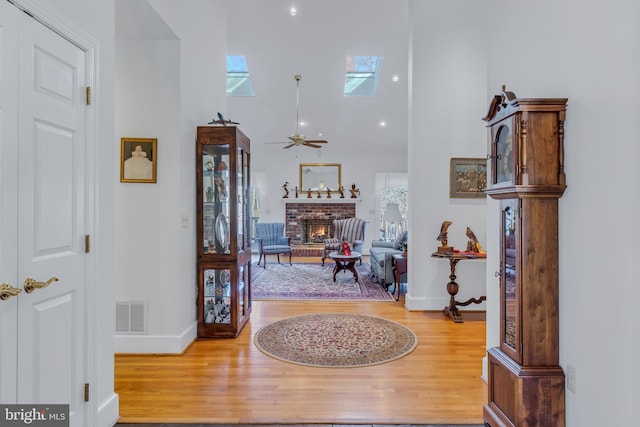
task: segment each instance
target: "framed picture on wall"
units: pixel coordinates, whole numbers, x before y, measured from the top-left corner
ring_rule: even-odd
[[[486,198],[485,192],[487,181],[487,160],[483,158],[451,158],[450,165],[450,198]]]
[[[121,138],[121,165],[120,182],[143,183],[156,183],[157,159],[157,139],[153,138]]]

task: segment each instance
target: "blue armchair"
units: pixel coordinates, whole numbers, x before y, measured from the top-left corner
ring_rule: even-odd
[[[266,255],[271,254],[277,254],[278,263],[280,263],[280,254],[289,254],[289,262],[291,266],[292,248],[290,245],[290,239],[284,235],[285,223],[255,223],[255,239],[258,245],[258,252],[259,256],[258,265],[263,261],[263,267],[266,268]]]

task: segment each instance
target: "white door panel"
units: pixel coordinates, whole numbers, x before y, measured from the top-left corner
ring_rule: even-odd
[[[32,325],[34,332],[29,348],[32,353],[42,356],[34,358],[34,396],[37,401],[55,404],[68,404],[74,393],[71,384],[78,384],[78,378],[71,382],[75,377],[75,365],[79,362],[73,350],[76,345],[76,339],[73,333],[75,297],[71,294],[63,294],[34,305],[30,318],[34,320]],[[69,354],[73,355],[70,359]]]
[[[74,195],[74,148],[73,133],[66,129],[62,129],[47,123],[37,122],[33,126],[34,137],[33,144],[32,166],[33,176],[29,177],[33,183],[33,228],[34,234],[33,257],[56,254],[60,255],[69,253],[77,249],[77,233],[73,225],[77,223]]]

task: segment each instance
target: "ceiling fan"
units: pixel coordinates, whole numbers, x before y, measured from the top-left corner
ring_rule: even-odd
[[[325,144],[329,142],[325,140],[306,140],[304,135],[299,134],[299,84],[302,77],[299,75],[295,75],[294,77],[296,81],[296,130],[294,134],[287,138],[292,142],[275,142],[278,143],[282,143],[289,144],[282,148],[287,149],[296,146],[305,146],[315,148],[321,148],[320,144]]]

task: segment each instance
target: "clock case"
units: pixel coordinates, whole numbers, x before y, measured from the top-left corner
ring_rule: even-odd
[[[494,97],[485,120],[490,131],[491,152],[488,156],[491,172],[489,186],[485,192],[492,198],[500,200],[501,229],[500,236],[500,346],[488,350],[488,402],[483,411],[485,423],[491,426],[565,426],[565,378],[559,363],[558,262],[558,201],[566,189],[566,179],[564,171],[564,126],[567,98],[542,98],[520,99],[503,88],[502,92]]]

